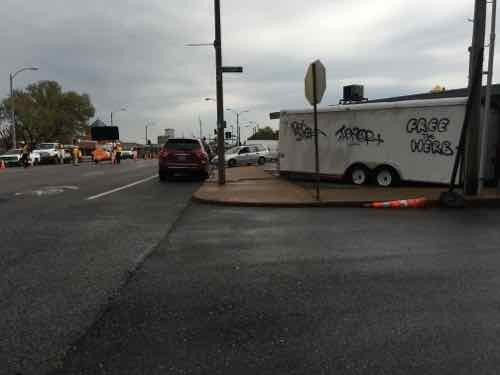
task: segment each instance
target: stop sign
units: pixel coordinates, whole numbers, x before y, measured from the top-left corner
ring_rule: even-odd
[[[318,104],[320,103],[326,90],[326,70],[323,64],[318,59],[316,61],[310,64],[305,77],[305,95],[307,99],[311,105]],[[316,93],[314,92],[314,88],[316,88]]]

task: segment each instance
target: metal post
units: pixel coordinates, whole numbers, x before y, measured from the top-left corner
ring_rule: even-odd
[[[491,91],[493,74],[495,49],[496,31],[496,0],[492,0],[491,19],[491,26],[489,46],[489,57],[487,74],[487,83],[485,99],[481,138],[480,159],[480,170],[479,193],[480,195],[484,185],[484,179],[486,167],[486,158],[488,154],[488,126],[491,107]]]
[[[225,184],[225,153],[224,130],[224,115],[223,92],[222,56],[221,26],[220,5],[220,0],[214,0],[215,16],[215,37],[214,46],[216,54],[216,74],[217,108],[217,129],[218,169],[218,183],[221,185]]]
[[[12,137],[12,141],[13,145],[12,148],[16,148],[17,143],[16,134],[15,112],[14,107],[13,86],[13,75],[9,73],[10,81],[10,85],[11,113],[11,121]]]
[[[480,75],[480,79],[469,82],[469,92],[472,98],[470,121],[467,131],[466,138],[466,143],[464,159],[464,194],[470,196],[478,194],[479,187],[480,163],[479,153],[480,145],[481,104],[482,90],[482,79],[483,61],[486,19],[486,4],[487,0],[475,0],[474,25],[472,47],[472,61],[479,61],[477,68]]]
[[[316,200],[319,201],[320,199],[320,179],[319,160],[319,156],[318,133],[318,126],[317,103],[317,99],[316,76],[316,63],[313,63],[312,72],[313,76],[314,110],[314,128],[315,150],[315,163],[316,185]]]
[[[145,145],[149,144],[148,143],[148,125],[145,125],[145,137],[146,137],[145,141]]]
[[[110,126],[113,126],[113,112],[111,112]]]

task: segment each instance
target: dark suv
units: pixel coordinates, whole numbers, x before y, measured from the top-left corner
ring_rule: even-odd
[[[162,149],[159,155],[159,174],[160,180],[164,181],[175,174],[186,174],[197,175],[204,178],[208,177],[209,171],[209,161],[207,153],[202,142],[196,139],[177,138],[173,138],[168,140]]]

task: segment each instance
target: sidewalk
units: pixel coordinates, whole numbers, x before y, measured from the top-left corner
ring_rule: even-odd
[[[438,205],[440,194],[448,189],[444,186],[437,187],[431,186],[384,188],[373,186],[355,186],[343,184],[322,183],[319,203],[315,198],[315,189],[313,183],[296,183],[284,178],[278,177],[261,167],[251,166],[226,168],[226,184],[222,186],[217,184],[217,170],[213,171],[210,177],[200,189],[193,195],[193,199],[199,202],[224,205],[247,206],[281,206],[285,207],[318,206],[361,207],[367,203],[385,201],[425,198],[428,206]],[[483,195],[479,198],[472,198],[467,200],[467,205],[485,205],[500,204],[500,197],[494,188],[484,189]]]

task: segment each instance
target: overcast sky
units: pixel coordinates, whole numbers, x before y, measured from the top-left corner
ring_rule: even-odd
[[[437,83],[453,89],[463,87],[467,84],[468,58],[467,52],[472,32],[473,0],[308,0],[256,0],[250,1],[222,0],[223,65],[243,65],[245,74],[225,75],[225,107],[251,111],[242,115],[242,121],[254,121],[277,128],[279,123],[268,119],[269,112],[287,108],[307,107],[303,92],[303,79],[308,64],[319,57],[327,68],[328,86],[322,105],[337,103],[345,84],[365,84],[365,97],[376,98],[428,91]],[[198,116],[202,120],[204,135],[213,134],[216,104],[202,99],[215,96],[214,52],[212,47],[185,47],[186,43],[210,43],[214,40],[213,21],[213,0],[3,0],[0,8],[2,44],[0,76],[4,77],[1,94],[8,95],[8,73],[26,65],[37,65],[41,71],[24,73],[16,78],[15,87],[23,87],[35,80],[57,80],[66,89],[90,94],[98,116],[108,123],[110,111],[126,107],[127,111],[116,114],[115,119],[124,141],[144,141],[144,126],[149,120],[157,124],[150,131],[155,140],[164,128],[175,128],[178,135],[199,135]],[[226,120],[233,125],[236,116],[226,111]]]

